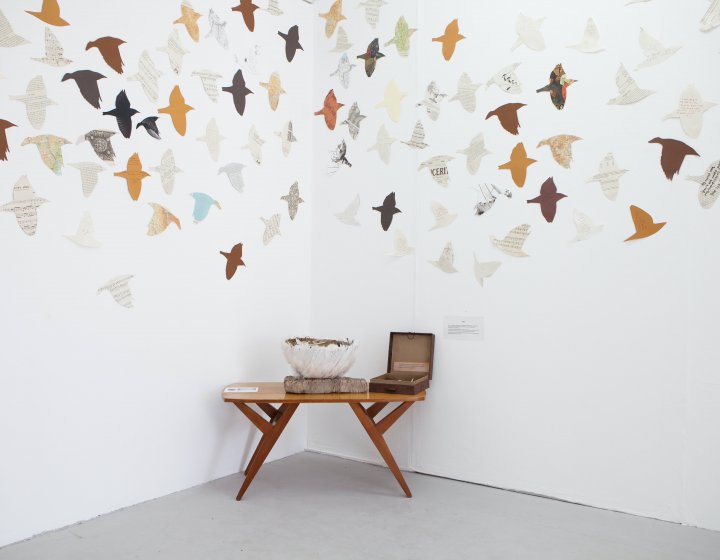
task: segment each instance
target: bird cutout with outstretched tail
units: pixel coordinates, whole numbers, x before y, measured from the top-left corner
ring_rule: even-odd
[[[575,242],[586,240],[603,230],[604,226],[602,225],[596,225],[592,219],[588,216],[576,209],[574,209],[573,217],[576,230],[576,237],[572,240]]]
[[[29,44],[29,41],[15,33],[12,28],[9,22],[0,9],[0,47],[10,48],[19,46],[25,44]]]
[[[296,180],[290,187],[289,191],[287,195],[283,195],[280,199],[286,202],[288,206],[288,211],[290,219],[294,220],[297,214],[299,204],[306,202],[300,197],[298,182]]]
[[[226,279],[229,280],[233,278],[237,270],[241,266],[246,266],[242,259],[243,247],[243,243],[238,243],[233,246],[229,253],[227,252],[220,251],[220,254],[226,258]]]
[[[720,160],[716,160],[707,168],[704,175],[696,176],[686,176],[685,179],[696,183],[700,185],[698,193],[698,199],[702,208],[707,209],[712,207],[720,194]]]
[[[666,47],[642,28],[639,33],[639,43],[646,59],[636,66],[635,70],[649,67],[665,61],[678,51],[681,47],[678,46]]]
[[[393,220],[394,214],[402,212],[396,205],[396,201],[395,192],[392,192],[386,196],[381,206],[372,207],[373,210],[380,212],[381,222],[381,226],[384,231],[388,230]]]
[[[555,217],[557,209],[557,202],[568,196],[564,194],[559,193],[552,177],[550,177],[542,184],[539,196],[536,197],[527,201],[528,204],[540,204],[541,213],[548,223],[552,223]]]
[[[440,112],[440,102],[448,95],[444,93],[441,93],[435,81],[431,81],[426,88],[426,93],[425,97],[422,101],[418,102],[416,106],[421,107],[419,106],[425,107],[428,117],[435,122],[439,118]]]
[[[104,161],[114,162],[115,155],[110,138],[117,133],[113,131],[101,130],[94,129],[80,136],[76,142],[76,146],[85,141],[88,141],[91,145],[92,149],[99,158]]]
[[[6,131],[9,128],[16,127],[18,126],[4,119],[0,119],[0,160],[7,161],[7,154],[10,152]]]
[[[482,158],[486,155],[490,153],[485,147],[484,137],[482,133],[480,133],[472,138],[468,147],[462,150],[458,150],[457,152],[466,156],[466,166],[469,173],[473,175],[478,171]]]
[[[666,225],[666,222],[655,223],[651,215],[637,206],[631,205],[630,210],[631,215],[635,229],[635,232],[624,241],[627,241],[646,238],[655,234]]]
[[[477,101],[476,96],[476,92],[479,88],[481,84],[479,83],[473,83],[470,77],[467,73],[463,73],[458,80],[457,93],[449,100],[452,101],[458,100],[467,112],[472,113],[476,110],[476,105]]]
[[[387,255],[393,257],[402,257],[407,256],[413,253],[414,247],[410,246],[408,242],[407,238],[403,232],[398,229],[395,229],[394,234],[393,247],[393,251]]]
[[[80,174],[81,183],[84,197],[89,197],[93,192],[98,183],[99,178],[98,175],[100,172],[105,171],[104,167],[94,162],[79,162],[75,163],[68,163],[68,165],[78,170]]]
[[[75,234],[67,234],[63,236],[82,247],[89,248],[97,248],[101,246],[101,243],[96,239],[94,225],[92,218],[89,212],[85,212],[79,224]]]
[[[352,164],[347,157],[347,145],[344,139],[342,139],[335,149],[330,152],[330,156],[331,164],[328,169],[328,174],[332,175],[339,169],[342,164],[352,168]]]
[[[250,151],[253,161],[260,166],[262,162],[262,145],[266,142],[260,136],[256,129],[255,125],[252,125],[248,133],[248,142],[240,149],[246,149]]]
[[[454,250],[451,242],[447,242],[438,259],[434,261],[427,261],[445,273],[454,273],[458,272],[454,265]]]
[[[278,35],[285,40],[285,52],[287,61],[291,63],[295,56],[297,50],[304,50],[299,41],[299,28],[297,24],[288,29],[288,33],[283,33],[278,30]]]
[[[487,120],[494,116],[496,116],[500,122],[501,126],[508,132],[514,135],[518,135],[520,126],[518,115],[518,110],[527,105],[523,103],[509,103],[501,106],[488,113],[485,120]]]
[[[244,189],[244,179],[241,171],[246,168],[245,164],[234,162],[224,165],[218,169],[218,175],[225,173],[231,185],[237,192],[242,193]]]
[[[181,17],[172,22],[175,24],[180,24],[184,25],[189,35],[193,41],[197,43],[199,40],[199,27],[197,21],[202,15],[194,10],[190,4],[184,1],[181,5]]]
[[[616,163],[612,153],[608,153],[600,163],[598,173],[586,181],[587,183],[594,182],[599,182],[601,186],[602,191],[606,198],[612,201],[616,200],[619,189],[619,180],[628,170],[619,168]]]
[[[431,210],[435,219],[435,224],[428,230],[431,231],[446,227],[454,222],[458,215],[457,213],[453,214],[450,213],[447,208],[437,201],[431,201]]]
[[[30,144],[34,144],[37,148],[42,161],[52,171],[57,175],[61,175],[64,164],[62,150],[62,146],[72,143],[64,138],[53,135],[40,135],[37,136],[25,138],[21,144],[23,146]]]
[[[160,132],[157,125],[157,121],[159,117],[155,116],[149,116],[141,121],[136,125],[136,129],[142,126],[151,137],[155,139],[159,140],[161,139]]]
[[[419,165],[418,170],[419,171],[424,168],[427,168],[433,180],[441,186],[447,188],[450,178],[448,162],[456,158],[452,156],[446,155],[438,155],[426,160]]]
[[[165,207],[157,203],[149,202],[149,206],[154,210],[148,225],[147,234],[149,236],[154,236],[162,233],[168,228],[170,224],[175,224],[180,231],[181,227],[181,224],[179,219]]]
[[[352,202],[341,212],[335,214],[336,218],[345,225],[356,226],[360,225],[356,218],[360,205],[360,199],[359,195],[356,195]]]
[[[458,42],[466,38],[466,37],[459,33],[459,27],[458,20],[457,18],[453,20],[446,26],[444,34],[440,36],[432,38],[432,42],[438,42],[442,43],[442,53],[445,60],[449,61],[454,53]]]
[[[408,141],[402,141],[400,142],[414,149],[423,149],[429,146],[425,141],[425,134],[424,127],[421,121],[419,119],[415,125],[411,137]]]
[[[340,27],[337,32],[336,43],[335,47],[328,52],[335,53],[341,53],[346,51],[350,49],[352,45],[348,40],[347,34],[344,29]]]
[[[273,72],[267,82],[260,82],[259,85],[267,90],[270,107],[273,111],[277,110],[281,94],[287,93],[282,87],[281,79],[277,72]]]
[[[209,155],[213,161],[217,161],[219,157],[220,145],[221,142],[226,139],[220,132],[215,118],[211,118],[206,127],[205,135],[197,138],[197,140],[205,143],[207,147]]]
[[[488,80],[486,84],[486,90],[493,84],[497,85],[502,91],[516,95],[522,93],[522,85],[515,71],[517,70],[521,63],[513,63],[501,69]]]
[[[244,113],[246,106],[246,96],[253,93],[250,89],[246,87],[246,83],[241,69],[239,69],[233,77],[232,84],[229,86],[222,87],[222,91],[229,93],[232,95],[235,108],[238,114],[242,116]]]
[[[521,13],[517,16],[515,28],[518,38],[510,50],[515,50],[518,46],[524,45],[533,50],[539,51],[545,49],[545,42],[542,34],[540,28],[545,18],[543,17],[536,19],[531,18]]]
[[[204,220],[207,216],[212,206],[215,206],[219,209],[221,209],[220,203],[207,194],[199,192],[195,192],[190,194],[190,195],[194,200],[193,219],[196,224]]]
[[[61,80],[63,82],[70,80],[74,80],[83,98],[92,106],[96,109],[100,109],[100,101],[102,100],[98,85],[99,80],[107,77],[91,70],[81,70],[70,73],[66,73]]]
[[[255,18],[254,14],[255,10],[259,9],[259,6],[255,5],[251,0],[240,0],[240,3],[236,6],[232,8],[232,12],[233,11],[241,13],[244,22],[246,26],[250,32],[254,32],[255,24]]]
[[[396,21],[394,36],[383,45],[388,46],[394,44],[400,57],[406,57],[409,55],[410,45],[410,37],[418,30],[414,28],[410,28],[403,15]]]
[[[169,98],[169,106],[157,110],[158,112],[170,115],[174,128],[181,136],[185,136],[187,125],[187,113],[195,108],[193,108],[185,103],[185,99],[178,85],[176,85],[171,92]]]
[[[365,53],[357,56],[356,58],[364,60],[365,71],[367,76],[371,77],[375,70],[377,61],[385,56],[379,49],[379,39],[375,38],[369,43]]]
[[[0,206],[0,212],[13,212],[17,222],[23,233],[29,236],[35,235],[37,228],[37,208],[43,204],[50,201],[37,196],[27,177],[24,175],[18,179],[13,189],[12,201]]]
[[[340,21],[347,19],[342,13],[342,0],[335,0],[326,13],[320,13],[319,17],[325,19],[325,32],[326,38],[330,38],[332,36]]]
[[[191,77],[200,77],[203,88],[209,99],[214,103],[216,103],[219,97],[220,92],[217,81],[222,75],[214,71],[205,69],[206,70],[196,70],[191,73]]]
[[[384,124],[382,124],[378,130],[376,138],[376,143],[367,150],[368,151],[376,150],[381,160],[386,164],[390,164],[391,152],[391,146],[397,140],[390,136]]]
[[[693,148],[681,141],[672,139],[668,139],[656,137],[648,142],[658,144],[662,147],[661,157],[660,161],[663,172],[668,180],[672,180],[679,172],[685,157],[689,155],[696,156],[700,156]]]
[[[27,13],[50,25],[57,26],[68,26],[71,24],[60,16],[60,8],[58,0],[43,0],[42,3],[41,11],[37,12],[26,10]]]
[[[315,116],[323,116],[328,129],[334,130],[337,122],[337,112],[344,104],[338,102],[333,89],[330,89],[324,100],[322,109],[319,110],[314,113]]]
[[[384,0],[363,0],[358,5],[358,7],[365,7],[365,20],[374,30],[380,18],[380,8],[384,5],[388,5]]]
[[[562,64],[557,64],[550,73],[548,84],[541,88],[536,90],[536,93],[549,92],[551,100],[556,109],[561,110],[565,107],[567,96],[567,91],[570,85],[578,81],[567,77]]]
[[[654,93],[650,90],[641,89],[630,75],[622,64],[621,64],[616,73],[616,86],[620,95],[609,100],[607,104],[614,105],[623,105],[635,103]]]
[[[108,291],[112,296],[115,302],[119,305],[126,308],[133,308],[133,298],[132,293],[129,287],[129,282],[135,275],[122,275],[112,279],[102,286],[97,291],[98,295],[104,291]]]
[[[293,126],[292,121],[287,121],[283,126],[282,131],[276,131],[275,134],[280,137],[281,142],[282,152],[285,157],[289,156],[291,149],[293,143],[297,142],[297,138],[295,136],[293,132]]]
[[[360,127],[361,121],[367,117],[364,115],[362,115],[357,102],[354,102],[349,111],[348,116],[345,120],[340,123],[342,125],[347,125],[351,136],[354,141],[356,139],[360,131]]]
[[[511,174],[514,183],[520,188],[524,186],[527,174],[527,168],[538,161],[528,157],[523,143],[519,143],[513,148],[509,161],[497,167],[500,169],[509,170]]]
[[[204,37],[207,38],[212,36],[222,48],[227,50],[229,47],[229,43],[226,30],[227,21],[222,20],[211,7],[208,13],[208,21],[210,25],[210,28],[208,32]]]
[[[577,141],[582,140],[582,138],[572,135],[557,135],[540,141],[536,147],[548,146],[555,161],[564,168],[569,169],[572,161],[572,144]]]
[[[164,152],[159,166],[151,167],[150,170],[160,175],[162,187],[166,194],[172,194],[175,182],[175,175],[182,172],[182,170],[176,166],[174,155],[171,149],[169,149]]]
[[[109,111],[102,112],[104,115],[115,116],[119,130],[125,138],[130,138],[132,131],[132,117],[140,112],[132,107],[125,90],[122,90],[116,97],[115,104],[115,108]]]
[[[329,75],[332,76],[337,76],[340,81],[341,85],[346,89],[349,87],[350,71],[357,65],[350,63],[347,53],[343,53],[338,62],[338,65],[336,70]]]
[[[144,50],[138,60],[138,70],[136,74],[128,77],[128,81],[136,81],[140,83],[145,94],[148,99],[153,102],[157,101],[158,97],[158,80],[163,74],[155,65],[154,61],[150,57],[148,52]]]
[[[474,274],[477,281],[481,287],[484,286],[484,280],[490,277],[498,270],[502,263],[499,261],[494,261],[482,262],[478,261],[477,257],[474,253]]]
[[[32,58],[30,59],[36,61],[55,67],[61,67],[72,63],[73,61],[64,57],[64,50],[62,45],[54,34],[50,28],[46,28],[44,41],[45,43],[45,56],[41,58]]]
[[[663,120],[674,118],[678,118],[684,132],[691,138],[698,138],[702,129],[704,112],[717,105],[715,102],[705,102],[700,93],[694,85],[688,85],[681,95],[677,109],[664,117]]]
[[[114,37],[106,36],[87,43],[86,47],[86,51],[92,48],[97,48],[105,62],[114,70],[118,73],[122,75],[124,63],[119,50],[120,46],[126,43],[124,40]]]
[[[580,41],[576,44],[568,46],[569,47],[584,53],[589,54],[600,52],[604,50],[600,43],[600,38],[599,31],[596,24],[592,18],[588,18],[583,35]]]
[[[375,108],[384,108],[391,120],[397,123],[400,119],[401,109],[401,101],[407,96],[406,92],[401,91],[397,84],[394,80],[391,80],[385,88],[383,98],[380,102],[375,105]]]
[[[157,50],[161,52],[165,52],[168,56],[169,63],[174,73],[179,75],[181,71],[184,55],[190,53],[183,46],[180,39],[179,33],[177,29],[173,29],[169,36],[165,47],[158,47]]]
[[[25,103],[27,117],[31,125],[36,129],[40,129],[44,125],[46,116],[46,108],[57,103],[48,98],[43,78],[40,74],[29,81],[24,95],[10,95],[8,99],[19,101]]]
[[[522,224],[510,230],[503,239],[498,239],[493,236],[490,236],[491,243],[504,253],[510,256],[517,257],[528,257],[529,255],[523,251],[524,245],[530,233],[530,224]]]
[[[141,161],[138,153],[135,153],[130,156],[127,163],[126,170],[119,172],[115,172],[114,176],[125,179],[127,186],[128,192],[133,201],[138,201],[142,187],[142,180],[151,175],[143,170]]]
[[[267,219],[263,217],[260,218],[263,223],[265,227],[263,235],[263,244],[267,246],[271,242],[274,237],[281,235],[279,227],[281,216],[278,212]]]

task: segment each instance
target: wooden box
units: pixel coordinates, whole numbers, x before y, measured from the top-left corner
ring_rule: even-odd
[[[430,333],[418,333],[390,332],[387,373],[371,379],[369,387],[370,392],[406,394],[417,394],[428,388],[432,373],[435,335]]]

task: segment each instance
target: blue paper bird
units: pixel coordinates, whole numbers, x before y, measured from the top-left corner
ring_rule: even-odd
[[[204,193],[195,192],[191,194],[195,202],[193,213],[193,218],[195,223],[198,223],[204,220],[207,216],[211,207],[214,205],[221,209],[220,204],[210,196]]]

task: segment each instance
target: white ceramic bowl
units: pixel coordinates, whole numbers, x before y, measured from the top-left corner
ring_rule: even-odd
[[[298,337],[285,340],[282,344],[284,356],[296,374],[306,378],[332,378],[344,376],[353,364],[355,360],[355,353],[359,345],[357,341],[304,338]]]

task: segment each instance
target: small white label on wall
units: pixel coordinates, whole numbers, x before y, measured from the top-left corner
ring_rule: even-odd
[[[484,339],[484,318],[480,316],[446,316],[444,320],[444,338],[450,340],[477,341]]]

